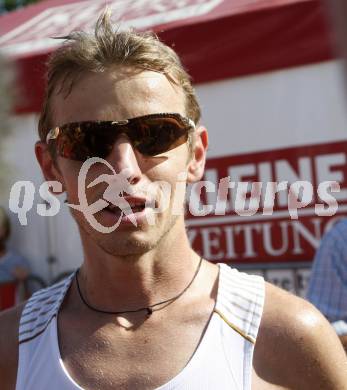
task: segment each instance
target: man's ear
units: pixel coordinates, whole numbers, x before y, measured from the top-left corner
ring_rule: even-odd
[[[204,173],[205,164],[206,160],[206,156],[208,145],[208,133],[206,128],[202,126],[199,126],[193,135],[195,138],[192,143],[191,158],[188,163],[188,168],[187,183],[193,183],[199,181],[202,177]]]
[[[62,187],[62,192],[54,192],[58,195],[65,192],[65,188],[63,178],[57,164],[53,159],[48,149],[48,145],[41,141],[37,141],[35,145],[35,152],[37,160],[41,168],[44,177],[46,181],[57,181],[61,183]]]

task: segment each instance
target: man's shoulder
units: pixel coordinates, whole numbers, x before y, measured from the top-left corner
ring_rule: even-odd
[[[285,320],[284,326],[286,324],[290,325],[292,321],[296,322],[304,316],[313,315],[317,315],[319,319],[323,318],[318,310],[316,310],[314,306],[307,301],[291,293],[268,282],[265,282],[265,299],[262,325],[271,325],[273,319],[281,320]],[[299,321],[302,322],[306,325],[307,321]]]
[[[13,308],[8,309],[0,313],[0,376],[2,379],[3,386],[7,389],[14,388],[18,362],[18,333],[21,314],[25,305],[25,302]]]
[[[264,309],[256,344],[254,355],[254,369],[263,380],[290,388],[307,388],[312,385],[315,389],[347,389],[347,360],[341,345],[333,329],[321,313],[312,305],[306,301],[266,282],[266,291]]]

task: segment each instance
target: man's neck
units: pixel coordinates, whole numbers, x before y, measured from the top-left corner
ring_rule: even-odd
[[[174,245],[168,244],[169,238],[164,238],[157,247],[141,255],[123,256],[110,255],[104,251],[93,241],[89,239],[84,241],[85,260],[79,273],[79,279],[82,291],[86,299],[91,305],[100,309],[112,311],[130,310],[148,306],[176,295],[188,285],[198,266],[200,258],[191,248],[185,231],[175,239]]]

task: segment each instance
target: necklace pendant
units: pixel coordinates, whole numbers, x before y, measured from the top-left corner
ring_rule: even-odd
[[[146,308],[147,312],[148,317],[149,316],[153,313],[153,309],[150,307],[148,307]]]

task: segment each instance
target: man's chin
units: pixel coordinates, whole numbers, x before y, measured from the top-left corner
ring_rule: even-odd
[[[105,252],[110,255],[115,256],[127,257],[128,256],[140,256],[148,252],[156,247],[158,243],[154,243],[131,239],[123,240],[121,242],[116,242],[109,240],[100,240],[96,242],[99,247]]]
[[[83,223],[79,224],[82,241],[84,236],[89,242],[89,246],[91,241],[105,252],[111,255],[118,256],[122,256],[141,255],[151,250],[157,246],[160,239],[158,239],[158,234],[154,235],[149,232],[134,228],[135,229],[125,229],[119,228],[112,232],[108,233],[102,233],[90,227],[86,221]],[[149,237],[153,235],[153,238]]]
[[[158,220],[156,225],[152,226],[147,224],[130,229],[129,227],[124,229],[120,227],[109,233],[102,233],[92,228],[86,220],[80,220],[76,219],[81,234],[82,240],[88,242],[88,246],[93,245],[91,241],[105,252],[115,256],[123,256],[142,255],[156,248],[174,227],[179,219],[179,216],[171,216],[165,228]]]

